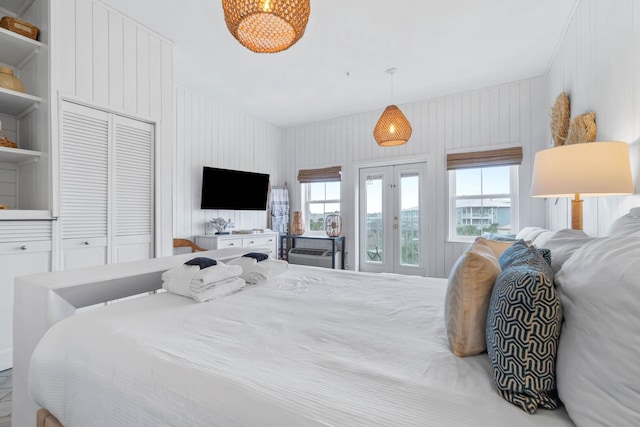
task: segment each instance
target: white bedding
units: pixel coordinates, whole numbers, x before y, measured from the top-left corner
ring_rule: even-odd
[[[288,272],[268,282],[201,305],[187,298],[165,293],[118,303],[68,318],[50,329],[37,347],[30,368],[30,390],[36,401],[55,415],[66,427],[117,426],[422,426],[573,426],[564,409],[529,415],[499,397],[495,391],[486,354],[462,359],[449,352],[442,315],[446,281],[441,279],[357,273],[292,265]]]

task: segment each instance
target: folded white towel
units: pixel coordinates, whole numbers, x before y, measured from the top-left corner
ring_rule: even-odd
[[[191,297],[191,283],[196,273],[197,273],[201,270],[198,266],[180,265],[164,272],[161,277],[163,282],[163,289],[175,294],[184,296]]]
[[[222,281],[216,282],[216,284],[200,292],[193,293],[191,297],[198,302],[204,302],[232,294],[244,288],[245,282],[241,277],[232,277]]]
[[[246,257],[241,257],[229,261],[228,264],[237,265],[242,266],[242,273],[240,277],[250,284],[255,284],[262,283],[287,271],[289,266],[287,262],[279,260],[268,259],[257,263],[255,259]]]
[[[249,268],[257,263],[257,260],[254,258],[242,256],[237,258],[232,259],[227,262],[227,265],[236,265],[240,266],[244,269]]]
[[[195,273],[191,280],[191,292],[200,292],[218,283],[227,279],[240,276],[242,273],[242,268],[239,266],[221,264],[223,263],[218,263],[218,265],[209,267],[198,271]]]

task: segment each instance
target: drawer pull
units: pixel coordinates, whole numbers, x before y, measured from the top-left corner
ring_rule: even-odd
[[[90,242],[88,241],[85,241],[84,240],[83,245],[87,246],[90,245]]]
[[[23,245],[19,248],[24,251],[25,250],[27,250],[27,246],[25,245]]]
[[[250,241],[249,244],[253,244],[256,242],[254,241]]]
[[[234,243],[229,243],[229,246],[234,246]]]
[[[269,239],[268,241],[269,243],[273,242],[273,239]]]

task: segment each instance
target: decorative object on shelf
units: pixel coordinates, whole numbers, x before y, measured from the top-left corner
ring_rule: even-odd
[[[0,210],[9,210],[10,208],[10,206],[8,205],[0,204]]]
[[[337,214],[331,214],[326,216],[325,221],[325,231],[328,237],[339,237],[342,233],[342,220],[341,215]]]
[[[17,144],[16,143],[9,140],[4,132],[5,131],[0,130],[0,147],[17,148]]]
[[[0,27],[4,28],[10,31],[14,32],[30,39],[37,40],[39,33],[39,29],[34,25],[20,19],[8,16],[4,16],[0,21]]]
[[[579,196],[597,196],[631,194],[634,190],[629,157],[629,145],[624,142],[593,142],[559,146],[536,152],[534,163],[531,192],[532,197],[576,197],[572,201],[572,229],[582,230],[582,201]]]
[[[294,211],[293,218],[293,222],[291,231],[293,235],[299,236],[305,233],[304,223],[301,211]]]
[[[206,234],[229,234],[226,228],[232,228],[236,226],[231,222],[231,218],[228,222],[223,218],[219,217],[211,220],[207,223]]]
[[[551,110],[551,121],[550,125],[555,147],[564,144],[569,133],[570,121],[570,101],[568,95],[563,91],[557,98]]]
[[[310,14],[310,0],[222,0],[225,21],[230,32],[243,46],[256,53],[276,53],[287,49],[297,42],[303,36]]]
[[[398,70],[395,68],[391,68],[385,71],[391,75],[391,101],[392,105],[387,106],[377,123],[374,129],[373,134],[376,141],[380,146],[395,146],[405,144],[411,136],[412,132],[412,128],[409,122],[400,109],[395,105],[393,105],[393,74]]]
[[[8,67],[4,67],[0,66],[0,87],[24,93],[25,89],[23,83],[15,76],[12,68]]]
[[[568,136],[565,143],[567,145],[573,144],[594,142],[596,138],[597,128],[595,121],[595,112],[589,112],[575,117],[571,123],[569,130]]]

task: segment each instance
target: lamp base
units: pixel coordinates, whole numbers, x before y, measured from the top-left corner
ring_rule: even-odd
[[[577,230],[582,230],[583,228],[582,212],[583,204],[583,200],[581,200],[579,194],[575,194],[575,199],[573,199],[571,205],[572,221],[571,228]]]

